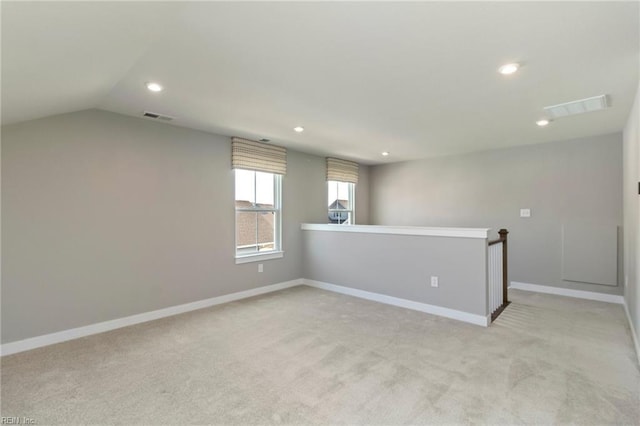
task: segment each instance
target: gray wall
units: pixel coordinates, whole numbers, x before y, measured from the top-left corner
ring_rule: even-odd
[[[301,222],[326,223],[325,159],[288,150],[288,173],[284,180],[283,238],[285,258],[264,262],[266,272],[258,274],[256,263],[234,265],[233,175],[230,169],[230,138],[95,110],[88,110],[2,127],[2,339],[4,343],[303,277],[336,283],[458,309],[447,302],[411,293],[413,287],[384,286],[379,279],[367,288],[362,281],[344,282],[312,263],[304,270]],[[605,292],[619,293],[621,288],[561,281],[559,231],[562,223],[576,218],[622,223],[622,135],[616,134],[594,138],[380,166],[362,167],[356,195],[356,223],[440,226],[509,227],[511,280]],[[625,268],[629,284],[625,295],[634,319],[638,325],[637,238],[638,202],[631,192],[637,183],[637,161],[626,159],[625,190],[630,195],[625,202],[625,240],[630,252]],[[625,149],[638,153],[637,108],[625,133]],[[519,208],[532,208],[532,219],[519,219]],[[328,263],[340,260],[327,249]]]
[[[638,192],[638,182],[640,182],[640,85],[639,87],[634,106],[624,131],[624,257],[625,300],[636,334],[637,342],[640,342],[640,275],[638,269],[640,262],[640,196]]]
[[[230,168],[230,138],[101,111],[91,110],[6,126],[2,130],[2,343],[9,342],[280,282],[302,278],[302,257],[301,222],[326,222],[325,158],[288,151],[288,172],[283,183],[283,236],[284,258],[264,262],[264,273],[258,273],[256,263],[236,265],[234,261],[234,225],[233,174]]]
[[[615,232],[616,225],[622,227],[622,134],[613,134],[603,136],[460,155],[370,167],[370,224],[386,225],[484,227],[509,229],[509,279],[513,281],[616,294],[622,294],[622,286],[606,286],[562,280],[562,245],[561,232],[563,224],[580,223],[593,223],[610,227]],[[531,208],[533,217],[527,219],[518,217],[520,208]]]
[[[486,269],[486,243],[485,239],[435,237],[320,231],[304,231],[305,278],[448,308],[483,316],[487,316]],[[439,276],[439,287],[433,289],[430,285],[430,276]]]

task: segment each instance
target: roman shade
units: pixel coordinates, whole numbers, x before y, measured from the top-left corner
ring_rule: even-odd
[[[358,180],[358,163],[341,159],[326,157],[327,167],[327,172],[326,177],[327,181],[335,181],[346,182],[356,184]]]
[[[285,175],[286,173],[286,149],[282,147],[245,139],[232,137],[232,168],[250,170]]]

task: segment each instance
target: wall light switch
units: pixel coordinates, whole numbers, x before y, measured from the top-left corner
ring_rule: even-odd
[[[264,268],[263,269],[263,264],[258,264],[258,272],[261,273],[263,272]]]
[[[520,217],[527,218],[531,217],[531,209],[520,209]]]
[[[438,287],[438,277],[436,276],[431,276],[431,287]]]

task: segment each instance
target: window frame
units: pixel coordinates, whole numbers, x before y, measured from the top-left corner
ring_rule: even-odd
[[[346,182],[331,180],[327,180],[327,194],[326,198],[328,203],[329,189],[329,184],[337,184],[344,183],[348,185],[349,209],[331,209],[327,205],[327,217],[330,221],[329,216],[332,212],[337,213],[348,212],[348,217],[347,221],[337,224],[342,225],[356,225],[355,216],[355,183],[350,182]],[[333,224],[331,221],[328,223]],[[336,195],[338,192],[336,189]],[[336,198],[337,201],[340,198]]]
[[[234,169],[234,205],[235,209],[234,226],[234,249],[235,263],[239,264],[281,258],[285,255],[282,247],[282,181],[283,176],[279,174],[259,171],[246,169]],[[274,212],[274,249],[253,253],[238,255],[238,227],[237,212],[260,213]],[[257,200],[257,173],[273,174],[274,194],[274,204],[273,208],[256,207],[257,202],[253,203],[253,207],[243,208],[239,208],[235,206],[236,198],[236,189],[237,177],[236,170],[248,171],[254,173],[254,199]],[[256,245],[259,245],[257,238]]]

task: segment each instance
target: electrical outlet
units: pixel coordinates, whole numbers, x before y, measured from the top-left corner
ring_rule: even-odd
[[[436,276],[431,276],[431,287],[438,287],[438,277]]]
[[[258,264],[258,272],[261,273],[264,271],[263,264]]]
[[[531,210],[529,209],[520,209],[520,217],[524,218],[528,218],[531,217]]]

